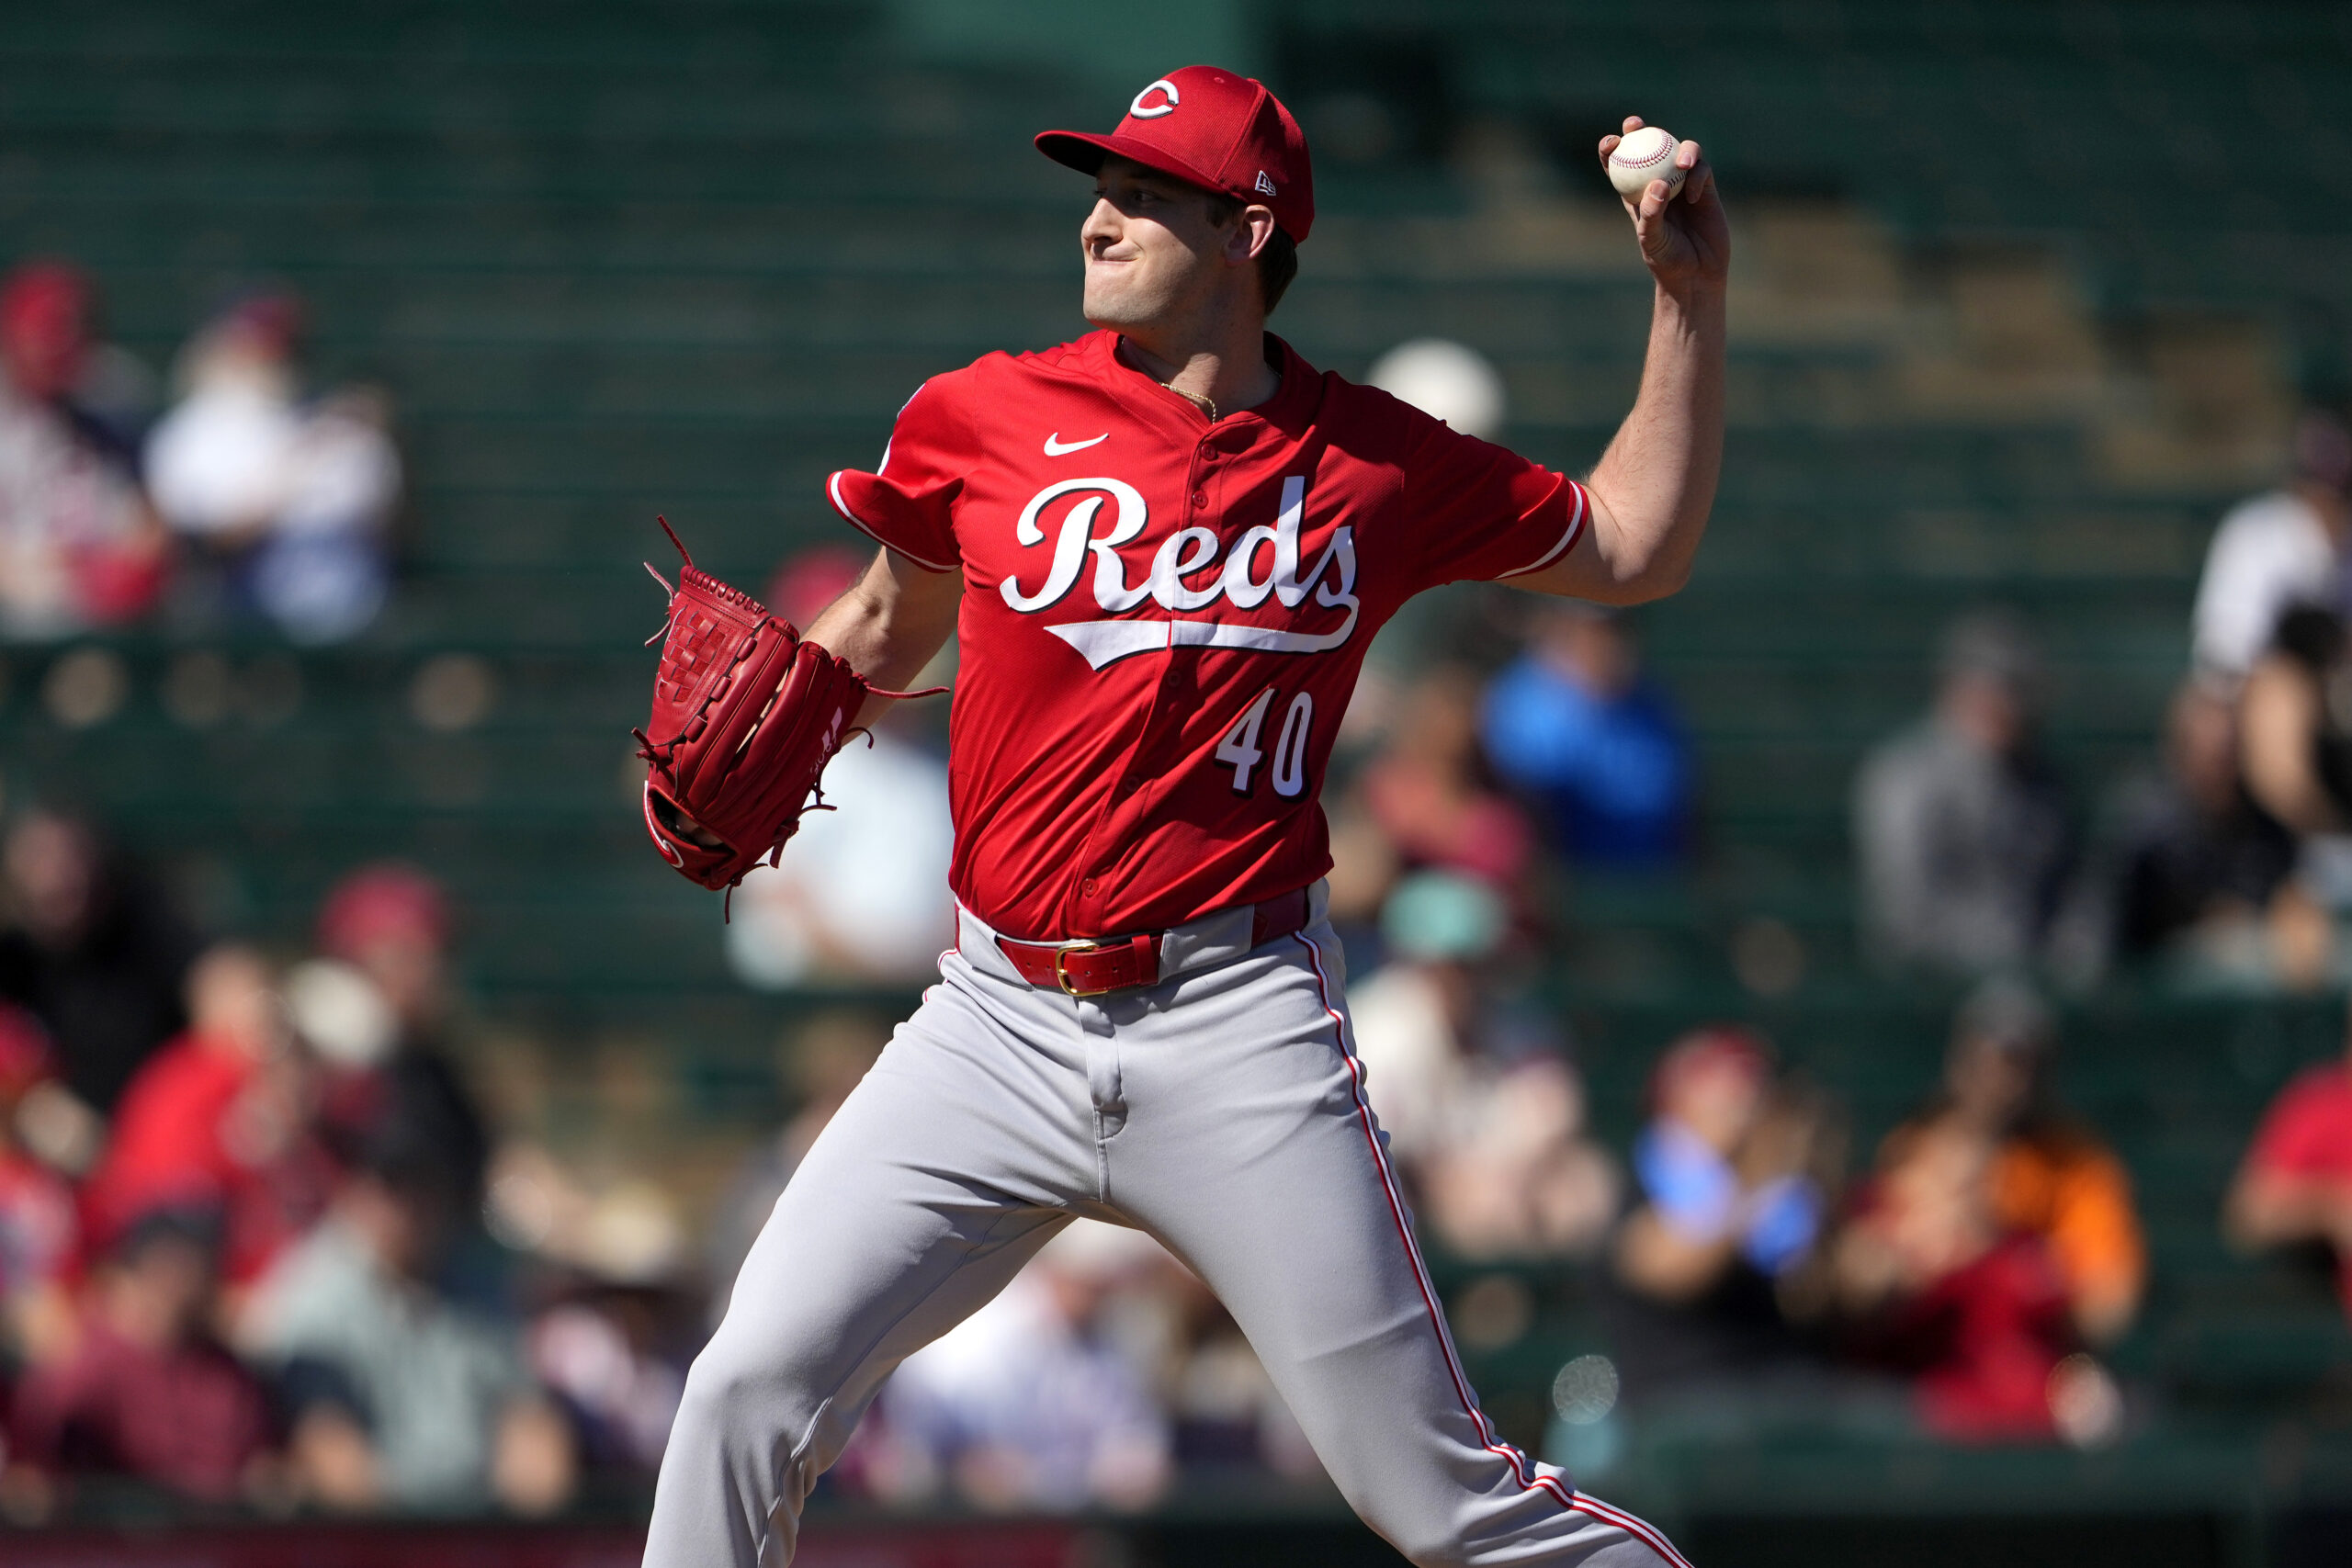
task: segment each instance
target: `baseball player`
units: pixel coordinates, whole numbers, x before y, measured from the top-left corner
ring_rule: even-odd
[[[1657,181],[1627,208],[1656,288],[1645,376],[1632,412],[1587,481],[1553,472],[1311,365],[1265,328],[1315,217],[1307,148],[1292,117],[1259,82],[1195,65],[1150,83],[1112,134],[1043,133],[1039,150],[1095,179],[1081,238],[1088,336],[1036,354],[992,354],[916,389],[876,469],[831,475],[833,505],[882,547],[868,571],[798,642],[752,600],[691,570],[675,597],[657,703],[646,818],[665,857],[716,886],[782,842],[791,822],[729,828],[729,790],[771,788],[777,763],[746,763],[786,720],[824,757],[877,682],[901,686],[956,632],[961,647],[950,739],[958,939],[922,1003],[807,1155],[741,1270],[725,1319],[693,1367],[661,1472],[645,1561],[652,1568],[788,1562],[805,1500],[894,1366],[989,1300],[1074,1215],[1143,1228],[1193,1267],[1231,1311],[1343,1495],[1371,1526],[1417,1564],[1684,1564],[1664,1536],[1503,1441],[1478,1405],[1450,1339],[1351,1048],[1340,949],[1326,919],[1327,826],[1317,798],[1332,741],[1374,633],[1412,594],[1464,579],[1623,604],[1674,592],[1689,573],[1718,481],[1728,232],[1708,165],[1683,141],[1679,193]],[[778,687],[761,637],[796,662]]]

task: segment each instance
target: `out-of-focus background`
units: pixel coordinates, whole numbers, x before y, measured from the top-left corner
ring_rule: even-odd
[[[1143,81],[1192,60],[1263,74],[1312,139],[1322,219],[1274,326],[1308,356],[1572,471],[1594,460],[1634,390],[1649,292],[1590,147],[1628,111],[1707,142],[1736,223],[1729,456],[1712,538],[1686,593],[1616,617],[1476,588],[1421,600],[1379,640],[1327,790],[1361,1043],[1467,1365],[1503,1433],[1670,1529],[1697,1562],[2293,1565],[2352,1561],[2352,12],[2288,0],[1713,0],[1672,10],[1531,0],[1247,0],[1143,9],[1052,0],[540,0],[83,4],[0,16],[0,1557],[17,1563],[628,1562],[681,1382],[768,1201],[928,976],[945,921],[944,704],[910,705],[828,780],[842,804],[736,895],[732,924],[644,847],[628,728],[643,716],[665,511],[703,560],[804,624],[864,558],[820,493],[829,468],[870,462],[917,382],[981,354],[1075,336],[1081,183],[1027,146],[1045,125],[1108,126]],[[1177,1262],[1124,1232],[1076,1231],[966,1328],[906,1366],[813,1506],[804,1561],[896,1564],[1395,1562],[1346,1516],[1232,1324]]]

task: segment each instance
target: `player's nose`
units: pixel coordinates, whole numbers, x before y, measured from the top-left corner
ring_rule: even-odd
[[[1091,251],[1116,243],[1122,234],[1121,215],[1116,208],[1106,198],[1099,197],[1081,226],[1081,242]]]

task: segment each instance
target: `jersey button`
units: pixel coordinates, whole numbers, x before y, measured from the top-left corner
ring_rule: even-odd
[[[1095,895],[1097,885],[1095,879],[1090,877],[1083,880],[1081,884],[1081,893],[1088,897]]]
[[[1192,496],[1192,504],[1196,509],[1204,509],[1207,504],[1207,493],[1204,488],[1196,488]]]

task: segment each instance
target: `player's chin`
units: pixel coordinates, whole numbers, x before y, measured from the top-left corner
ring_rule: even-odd
[[[1087,289],[1087,296],[1079,312],[1098,327],[1109,327],[1115,333],[1150,321],[1150,311],[1138,310],[1131,298],[1107,290]]]
[[[1091,323],[1102,328],[1124,328],[1149,320],[1150,311],[1139,290],[1132,286],[1132,279],[1115,271],[1106,276],[1090,265],[1082,296],[1082,313]]]

